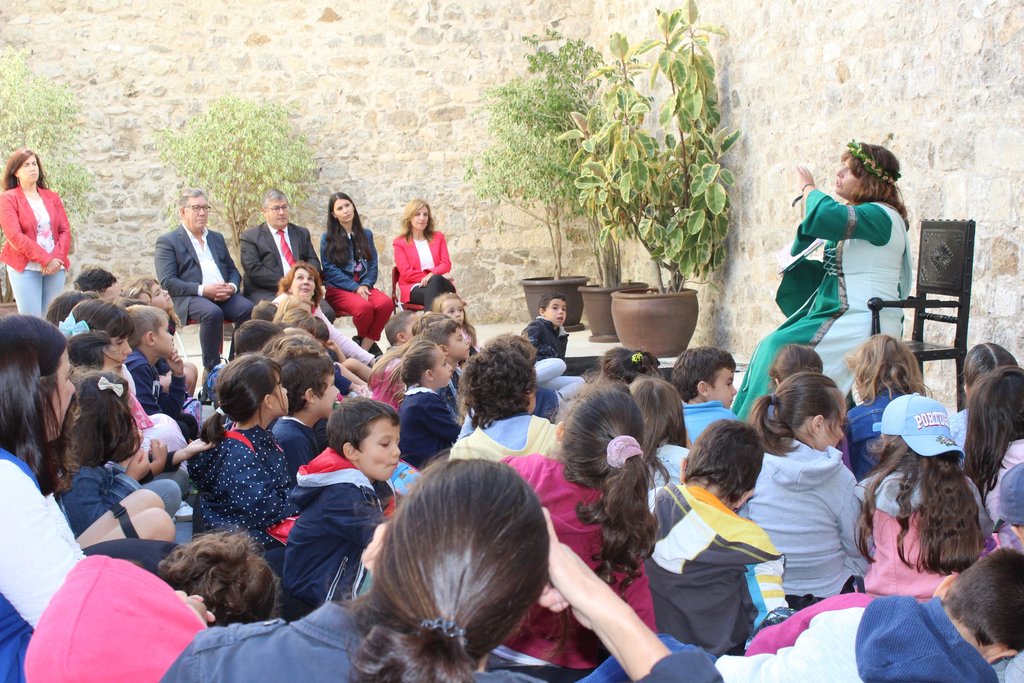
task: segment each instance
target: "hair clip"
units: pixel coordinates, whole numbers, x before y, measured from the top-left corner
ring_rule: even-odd
[[[461,628],[454,620],[436,618],[434,619],[425,619],[420,623],[420,628],[425,630],[436,631],[449,638],[465,639],[465,629]]]
[[[107,390],[113,391],[119,398],[123,396],[124,386],[119,383],[111,382],[105,377],[101,376],[98,381],[97,387],[102,391]]]
[[[616,468],[622,468],[630,457],[642,455],[643,452],[638,441],[633,437],[629,435],[621,435],[612,439],[608,444],[606,450],[606,456],[609,466]]]
[[[65,320],[58,324],[58,328],[64,335],[66,337],[71,337],[77,334],[89,332],[91,330],[85,321],[76,321],[73,314],[69,313]]]
[[[631,356],[631,361],[633,365],[637,366],[641,365],[644,356],[642,352],[636,350]]]

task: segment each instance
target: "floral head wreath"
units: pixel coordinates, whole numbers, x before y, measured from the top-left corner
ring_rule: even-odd
[[[899,172],[889,172],[882,168],[868,153],[864,151],[862,144],[852,140],[847,145],[850,154],[861,161],[866,170],[873,175],[890,184],[893,184],[900,179],[901,175]]]

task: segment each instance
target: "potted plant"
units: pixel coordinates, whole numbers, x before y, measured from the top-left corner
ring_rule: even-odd
[[[183,182],[206,191],[216,211],[221,214],[232,237],[232,249],[237,260],[240,247],[240,235],[259,214],[261,197],[267,189],[276,188],[285,193],[294,205],[308,197],[308,188],[316,176],[315,151],[303,135],[294,134],[291,119],[292,110],[288,106],[276,103],[261,103],[226,94],[214,101],[206,112],[194,117],[179,131],[174,128],[165,129],[158,134],[158,146],[162,160],[171,164]],[[177,206],[169,209],[177,223]]]
[[[537,316],[537,299],[546,291],[556,290],[569,297],[566,330],[579,330],[584,304],[577,289],[589,280],[585,276],[563,276],[563,249],[571,223],[583,215],[574,183],[577,176],[570,163],[575,151],[575,143],[558,140],[562,134],[573,128],[572,112],[590,108],[595,102],[597,83],[585,80],[587,75],[602,63],[601,54],[582,40],[565,40],[555,31],[550,30],[543,36],[534,35],[522,38],[533,50],[527,57],[529,77],[517,78],[488,90],[484,111],[489,117],[490,146],[468,163],[466,177],[480,198],[504,201],[545,226],[549,235],[554,276],[522,279],[530,320]],[[557,48],[548,50],[547,43],[553,43]]]
[[[599,222],[602,240],[635,239],[645,248],[656,267],[657,290],[613,292],[612,309],[617,334],[625,346],[645,348],[658,356],[673,356],[685,349],[696,327],[697,307],[696,291],[686,287],[688,281],[704,282],[724,261],[729,209],[728,187],[735,182],[732,173],[721,165],[721,158],[739,138],[739,132],[719,131],[720,114],[714,64],[709,48],[711,35],[726,35],[722,28],[697,24],[697,5],[691,0],[685,9],[657,13],[658,38],[631,45],[622,33],[610,36],[611,63],[596,69],[590,77],[605,79],[599,103],[586,114],[573,116],[576,128],[561,137],[578,141],[579,149],[574,160],[581,172],[575,182],[582,206]],[[634,79],[648,72],[652,90],[660,84],[665,95],[660,104],[639,89]],[[641,62],[638,57],[655,49],[659,50],[652,64]],[[657,131],[646,119],[657,110]]]
[[[28,147],[37,153],[43,161],[49,186],[59,193],[67,211],[74,235],[93,211],[87,197],[93,189],[92,176],[82,164],[71,160],[69,153],[77,149],[81,131],[80,108],[72,91],[32,72],[28,65],[28,53],[7,47],[0,55],[0,147],[0,164],[17,148]],[[0,315],[17,312],[6,268],[0,265]],[[4,235],[0,233],[0,249],[5,241]]]

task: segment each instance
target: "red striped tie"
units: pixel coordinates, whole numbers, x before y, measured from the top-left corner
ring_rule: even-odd
[[[289,268],[293,267],[295,262],[293,254],[286,239],[284,230],[277,230],[277,234],[279,238],[280,247],[286,261],[287,261]]]

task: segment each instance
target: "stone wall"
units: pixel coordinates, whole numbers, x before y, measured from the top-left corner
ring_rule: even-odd
[[[702,316],[696,341],[717,344],[748,357],[758,340],[783,320],[771,297],[777,280],[774,253],[790,240],[799,217],[789,203],[801,187],[791,173],[795,163],[809,166],[822,188],[830,191],[845,143],[852,138],[884,144],[896,154],[903,166],[902,190],[911,220],[911,241],[916,251],[921,218],[974,218],[977,222],[976,262],[969,342],[999,342],[1019,357],[1023,356],[1021,302],[1024,293],[1019,270],[1024,234],[1020,228],[1024,204],[1024,176],[1020,173],[1024,151],[1024,5],[1008,0],[974,2],[894,3],[870,0],[842,8],[808,1],[751,3],[747,0],[704,0],[701,20],[727,27],[730,37],[714,43],[725,110],[724,125],[742,130],[744,136],[725,161],[737,175],[729,259],[717,278],[718,292],[704,287]],[[619,30],[635,41],[653,33],[655,3],[636,0],[596,0],[593,40]],[[953,403],[951,363],[926,367],[926,382],[943,398]],[[936,329],[939,342],[946,330]]]
[[[321,168],[317,189],[297,220],[320,232],[326,195],[341,188],[354,196],[388,267],[391,239],[406,199],[420,194],[431,202],[452,246],[455,274],[470,296],[478,321],[520,318],[516,279],[550,269],[545,232],[519,214],[478,200],[462,180],[465,160],[486,144],[484,121],[476,115],[486,88],[523,71],[521,38],[553,24],[569,37],[586,37],[602,51],[612,30],[640,39],[653,31],[655,2],[648,0],[539,0],[510,3],[476,0],[456,2],[398,0],[350,7],[262,1],[203,3],[157,0],[144,6],[121,0],[92,0],[82,3],[46,0],[27,6],[8,5],[0,10],[3,43],[32,50],[33,69],[73,86],[83,104],[86,129],[83,157],[97,177],[96,213],[89,226],[79,226],[79,262],[103,262],[130,276],[149,271],[153,239],[164,227],[164,211],[177,181],[155,152],[154,131],[179,125],[226,91],[297,103],[297,125],[316,147]],[[941,0],[931,3],[895,3],[873,0],[842,8],[801,0],[753,3],[748,0],[703,0],[703,20],[727,27],[731,37],[715,42],[727,126],[742,129],[744,138],[726,160],[737,176],[729,260],[712,287],[702,287],[703,310],[696,343],[715,343],[748,357],[758,338],[782,321],[772,302],[774,252],[790,240],[798,216],[789,204],[798,189],[791,166],[806,163],[824,188],[830,188],[840,153],[850,138],[889,145],[904,165],[903,189],[917,243],[917,224],[924,217],[973,218],[979,223],[970,342],[995,341],[1021,355],[1021,208],[1024,197],[1024,8],[1014,0]],[[575,246],[567,270],[592,271],[586,248]],[[633,249],[626,275],[651,277],[641,253]],[[949,368],[927,379],[948,397]]]
[[[328,194],[339,189],[353,196],[366,226],[373,230],[382,262],[380,288],[390,287],[391,247],[406,201],[421,196],[433,205],[438,226],[447,234],[459,286],[469,297],[473,319],[489,321],[525,317],[509,300],[522,300],[519,277],[550,274],[553,268],[546,231],[516,211],[478,200],[463,180],[466,160],[486,145],[485,119],[476,115],[486,89],[525,71],[525,48],[520,39],[554,25],[568,35],[586,35],[590,15],[573,13],[571,2],[551,0],[508,3],[480,0],[414,2],[409,0],[341,5],[245,0],[214,2],[95,0],[79,2],[44,0],[31,4],[0,7],[0,43],[30,50],[33,70],[70,86],[80,99],[85,124],[82,157],[96,177],[95,212],[88,225],[76,225],[78,252],[75,265],[103,264],[125,278],[151,273],[154,238],[168,228],[166,207],[173,201],[178,180],[156,153],[155,132],[166,127],[177,128],[225,92],[295,104],[297,126],[315,147],[320,168],[316,187],[292,220],[311,228],[317,241],[322,230]],[[579,244],[568,250],[567,271],[591,272],[587,249]]]

